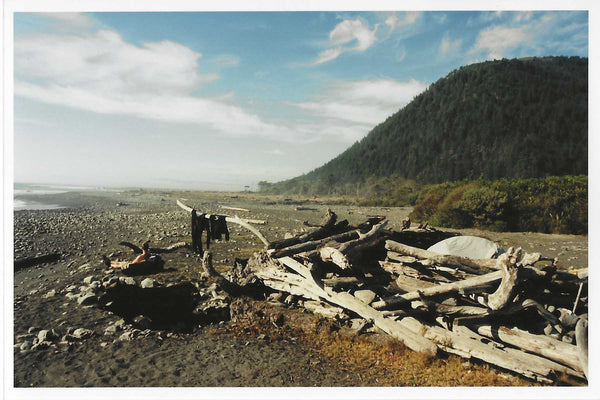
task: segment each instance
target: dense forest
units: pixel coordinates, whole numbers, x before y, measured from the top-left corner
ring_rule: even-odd
[[[273,184],[263,181],[258,185],[261,191],[307,195],[321,194],[356,195],[363,197],[360,191],[374,191],[372,183],[392,176],[407,183],[406,192],[410,190],[413,181],[421,184],[449,182],[467,179],[529,178],[568,175],[586,175],[588,168],[588,58],[570,57],[534,58],[492,61],[464,66],[437,81],[405,107],[378,125],[363,138],[333,160],[305,175],[286,181]]]
[[[362,205],[399,206],[415,206],[411,218],[447,227],[477,227],[486,229],[519,231],[530,230],[551,233],[587,233],[588,185],[588,59],[576,57],[533,58],[492,61],[462,67],[437,81],[405,107],[377,126],[363,138],[333,160],[305,175],[277,183],[259,182],[259,192],[308,196],[325,195],[342,196],[342,201]]]

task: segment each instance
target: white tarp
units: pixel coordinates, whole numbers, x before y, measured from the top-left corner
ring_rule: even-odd
[[[487,239],[473,236],[457,236],[443,240],[431,246],[428,250],[439,254],[459,256],[476,259],[493,258],[506,251],[495,243]]]

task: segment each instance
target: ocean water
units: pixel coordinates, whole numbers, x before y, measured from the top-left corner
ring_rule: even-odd
[[[26,210],[40,210],[57,209],[64,208],[66,207],[54,204],[48,204],[22,199],[14,199],[13,206],[13,211]]]
[[[81,188],[62,186],[40,185],[19,184],[15,184],[13,195],[13,211],[26,210],[44,210],[65,208],[64,206],[36,201],[28,199],[27,195],[45,195],[63,193],[73,190],[83,190]]]

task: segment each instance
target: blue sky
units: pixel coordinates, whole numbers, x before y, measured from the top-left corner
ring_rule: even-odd
[[[125,12],[14,13],[14,181],[19,182],[237,190],[262,180],[277,181],[306,173],[333,158],[409,102],[431,84],[463,65],[493,59],[551,55],[588,56],[588,11],[398,11],[383,12],[313,11],[271,12]]]

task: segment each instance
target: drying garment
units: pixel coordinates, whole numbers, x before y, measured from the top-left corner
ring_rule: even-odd
[[[197,253],[203,253],[202,242],[202,232],[205,231],[207,232],[207,242],[206,244],[208,249],[210,245],[210,238],[209,225],[205,214],[197,215],[196,210],[192,210],[191,217],[191,222],[192,246],[192,250]]]
[[[221,240],[224,234],[226,241],[229,241],[230,236],[226,221],[226,216],[220,215],[212,215],[210,218],[210,234],[213,240]]]

